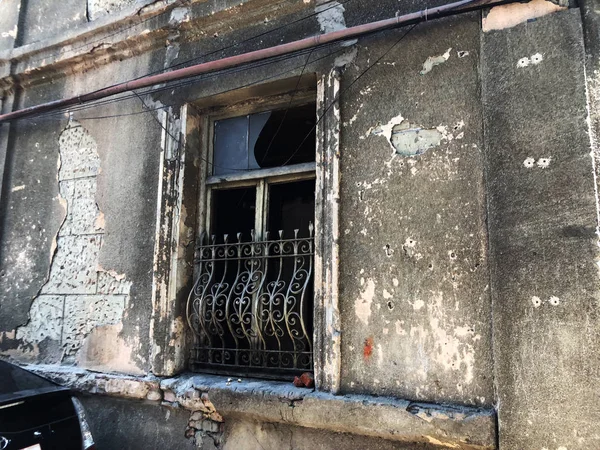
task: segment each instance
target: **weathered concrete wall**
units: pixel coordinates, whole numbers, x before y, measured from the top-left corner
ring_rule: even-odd
[[[197,448],[191,439],[186,439],[184,432],[190,416],[187,411],[164,407],[138,401],[130,401],[121,399],[93,396],[83,396],[79,398],[85,407],[87,416],[97,448],[102,449],[121,449],[125,450],[150,449],[192,449]]]
[[[137,448],[191,446],[183,434],[201,431],[208,449],[218,434],[225,448],[429,448],[395,441],[411,431],[395,422],[381,430],[386,417],[407,417],[424,443],[432,422],[453,420],[442,430],[457,439],[449,443],[467,448],[469,441],[452,435],[475,423],[436,406],[416,407],[412,401],[474,406],[482,425],[474,430],[483,448],[494,447],[493,407],[499,408],[500,448],[596,448],[594,425],[600,414],[592,401],[597,361],[597,202],[586,105],[583,38],[578,9],[568,11],[552,2],[537,0],[484,14],[474,13],[419,25],[393,47],[405,29],[370,37],[304,68],[305,57],[232,73],[160,93],[74,113],[18,122],[1,129],[2,173],[0,247],[0,352],[21,361],[74,365],[99,371],[141,375],[121,383],[102,382],[95,392],[154,400],[155,404],[87,398],[100,448]],[[171,259],[187,264],[196,220],[190,204],[197,153],[178,173],[182,148],[174,144],[183,131],[187,151],[200,144],[194,130],[185,130],[183,105],[259,81],[289,78],[305,70],[321,79],[338,67],[343,91],[386,50],[390,52],[341,97],[340,301],[341,377],[342,398],[319,392],[293,400],[289,419],[275,417],[283,400],[271,386],[242,390],[221,379],[207,389],[195,387],[191,398],[170,392],[170,382],[145,374],[173,375],[184,367],[185,328],[181,317],[185,283],[171,267]],[[213,52],[211,59],[445,3],[386,0],[373,4],[357,0],[330,11],[331,2],[287,2],[279,8],[271,0],[164,2],[73,1],[54,7],[31,0],[19,14],[19,1],[0,0],[14,15],[0,17],[0,78],[2,109],[14,109],[87,92]],[[212,422],[190,428],[191,415],[178,408],[204,401],[206,392],[225,415],[224,429]],[[244,40],[316,10],[322,14],[251,42]],[[597,73],[587,72],[592,126],[597,120]],[[108,434],[99,424],[118,417],[117,432]],[[357,418],[378,412],[354,435]],[[335,421],[319,415],[336,404]],[[587,53],[592,60],[594,35],[588,33]],[[327,432],[317,430],[322,422],[333,422]],[[254,395],[261,398],[261,409],[255,411]],[[161,398],[174,409],[158,407]],[[328,52],[313,52],[315,60]],[[131,386],[143,387],[132,396]]]
[[[583,40],[579,10],[554,14],[530,23],[482,35],[482,72],[486,146],[486,165],[489,206],[490,258],[492,262],[491,278],[494,318],[496,384],[498,392],[500,448],[590,449],[600,447],[596,425],[600,412],[594,399],[597,386],[598,356],[598,266],[597,201],[587,116]]]
[[[56,116],[42,121],[25,121],[18,124],[12,144],[8,150],[7,187],[5,194],[1,268],[3,289],[0,304],[0,327],[4,333],[1,344],[5,352],[25,360],[44,362],[74,362],[83,367],[140,374],[147,370],[149,351],[148,340],[152,290],[153,247],[156,221],[156,201],[161,145],[161,130],[150,115],[138,115],[116,127],[117,117],[100,122],[84,118],[99,115],[108,116],[140,111],[138,99],[80,114],[81,122],[66,120]],[[94,71],[28,89],[21,101],[22,106],[95,89],[111,82],[115,67],[104,66]],[[121,64],[124,76],[131,77],[139,71],[152,70],[147,55]]]
[[[360,86],[342,97],[342,209],[340,246],[343,379],[344,390],[348,392],[372,392],[406,398],[488,405],[493,404],[490,320],[482,151],[482,120],[479,95],[478,72],[480,18],[478,14],[420,25],[360,80]],[[342,76],[348,83],[399,37],[399,32],[390,32],[387,40],[373,39],[360,42],[356,63]]]

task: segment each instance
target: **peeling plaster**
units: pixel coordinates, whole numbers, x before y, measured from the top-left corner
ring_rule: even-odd
[[[548,0],[533,0],[527,3],[514,3],[492,7],[487,16],[482,19],[482,28],[483,32],[488,32],[494,30],[499,30],[513,27],[521,23],[559,11],[567,9],[568,5],[568,0],[566,5],[558,5]],[[566,2],[561,0],[560,4]]]
[[[125,274],[119,274],[112,270],[105,270],[98,264],[104,231],[104,215],[100,212],[95,200],[97,186],[96,179],[100,166],[96,143],[89,133],[77,122],[71,121],[60,135],[58,172],[59,196],[67,214],[57,234],[55,249],[52,253],[49,277],[31,306],[28,323],[16,330],[17,337],[23,341],[23,348],[34,348],[45,339],[56,341],[62,350],[62,358],[74,358],[86,339],[97,327],[120,324],[128,304],[131,282],[127,281]],[[118,341],[112,336],[102,342],[105,347],[114,346]]]
[[[16,24],[12,29],[6,32],[2,32],[0,35],[2,38],[6,38],[10,37],[14,39],[16,39],[18,29]]]
[[[398,155],[406,157],[419,155],[424,153],[429,149],[440,146],[444,142],[449,142],[455,139],[462,139],[464,135],[463,129],[465,124],[462,120],[456,123],[451,129],[455,132],[459,132],[455,135],[444,125],[439,125],[433,128],[423,128],[408,121],[400,114],[390,119],[385,125],[379,124],[368,129],[364,135],[360,136],[360,139],[365,139],[371,136],[381,136],[386,138],[392,150],[392,159],[385,164],[389,167],[393,159]]]
[[[347,29],[344,15],[345,9],[338,1],[321,1],[315,8],[316,16],[322,33],[328,33],[345,29]]]
[[[465,384],[471,384],[474,379],[475,356],[474,343],[482,338],[472,327],[464,324],[456,325],[453,320],[447,323],[447,317],[444,311],[444,300],[442,292],[436,292],[426,304],[429,321],[426,325],[411,326],[409,334],[411,339],[421,348],[433,348],[433,352],[426,354],[420,351],[415,357],[423,368],[415,375],[422,381],[428,381],[429,368],[433,362],[444,370],[461,373]],[[396,322],[396,333],[404,335],[402,326]]]
[[[373,302],[375,293],[375,282],[370,278],[366,280],[366,285],[360,295],[355,301],[355,313],[357,317],[364,325],[368,325],[371,312],[371,306]]]
[[[102,17],[118,11],[130,5],[134,4],[137,0],[87,0],[87,12],[89,20],[92,21]]]
[[[316,15],[321,32],[325,34],[330,32],[342,30],[347,28],[344,15],[345,9],[339,2],[335,1],[320,0],[315,8]],[[342,42],[343,47],[353,45],[357,42],[357,39]],[[350,56],[342,56],[336,59],[336,66],[341,66],[346,64],[338,64],[338,59],[343,58],[350,58]],[[352,53],[350,63],[356,55],[356,49]]]
[[[169,24],[173,25],[187,22],[190,20],[189,9],[184,7],[177,7],[172,10],[170,15]]]
[[[436,56],[429,56],[423,64],[423,68],[420,72],[420,75],[424,75],[428,73],[436,66],[445,63],[450,57],[452,48],[449,48],[444,54]]]

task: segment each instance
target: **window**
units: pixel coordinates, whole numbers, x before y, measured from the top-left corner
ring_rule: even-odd
[[[276,378],[313,370],[313,337],[315,178],[315,135],[316,115],[315,90],[307,94],[283,95],[259,106],[248,104],[235,108],[214,108],[205,116],[206,170],[200,195],[203,213],[204,233],[199,237],[196,251],[194,287],[189,299],[187,315],[194,337],[190,361],[192,370],[232,374],[256,374],[263,377]]]

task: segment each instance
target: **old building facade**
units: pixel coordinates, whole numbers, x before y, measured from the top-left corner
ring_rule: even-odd
[[[476,1],[436,16],[435,9],[449,1],[281,0],[0,0],[0,114],[89,93],[117,84],[386,19],[422,11],[415,20],[398,27],[177,80],[169,80],[90,102],[0,122],[1,211],[0,232],[0,355],[81,391],[99,448],[305,449],[310,448],[599,450],[600,284],[598,173],[600,4],[597,0],[504,2]],[[315,388],[293,385],[303,373],[314,375]]]

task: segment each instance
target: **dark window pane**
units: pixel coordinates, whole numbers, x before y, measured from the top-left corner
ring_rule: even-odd
[[[302,106],[288,109],[287,114],[285,109],[272,112],[257,138],[253,149],[255,158],[260,167],[266,168],[315,161],[315,125],[316,121],[315,114],[316,108],[315,103]]]
[[[307,237],[309,232],[309,223],[314,223],[315,198],[315,180],[300,181],[288,183],[274,184],[270,185],[270,190],[268,218],[268,228],[272,239],[278,238],[278,231],[282,229],[284,238],[293,238],[295,229],[299,230],[298,237]]]
[[[253,187],[221,190],[214,190],[212,194],[212,219],[211,234],[217,235],[217,242],[222,242],[224,233],[229,235],[229,242],[235,242],[237,233],[242,233],[244,241],[250,241],[250,231],[254,229],[255,219],[256,187],[252,186]]]
[[[249,147],[251,150],[249,153],[249,169],[257,169],[261,167],[260,165],[261,161],[257,161],[254,150],[257,140],[265,125],[269,119],[273,112],[265,112],[251,115],[249,118]]]
[[[248,116],[243,116],[222,120],[216,121],[214,127],[214,140],[213,175],[219,175],[233,173],[248,169]]]

